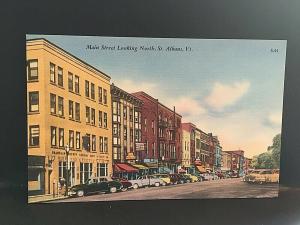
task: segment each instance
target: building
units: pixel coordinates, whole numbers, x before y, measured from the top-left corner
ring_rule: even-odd
[[[249,170],[253,169],[251,165],[252,163],[252,159],[248,158],[245,157],[244,164],[244,170],[245,174],[248,174]]]
[[[212,161],[211,166],[212,167],[214,171],[219,171],[221,170],[222,162],[222,146],[220,145],[220,141],[219,141],[217,136],[213,136],[211,135],[212,144],[213,148],[213,152],[212,150],[211,155],[212,153],[211,157]]]
[[[142,142],[146,143],[146,150],[141,152],[140,159],[145,163],[151,163],[153,168],[156,163],[158,172],[176,172],[179,165],[181,165],[181,140],[182,136],[181,125],[181,120],[182,116],[175,112],[175,106],[173,110],[172,110],[165,106],[156,99],[152,97],[144,92],[137,92],[132,94],[143,102],[141,113],[142,121]]]
[[[186,163],[183,163],[183,166],[189,168],[188,171],[190,173],[195,173],[195,169],[196,153],[195,149],[196,145],[196,141],[195,143],[196,137],[196,127],[194,124],[190,123],[182,123],[182,159],[186,159],[182,161]],[[197,156],[199,157],[200,155],[200,137],[199,139],[199,151]],[[190,150],[189,151],[189,152],[186,151]],[[189,160],[189,162],[186,161]]]
[[[110,77],[97,69],[79,59],[52,43],[44,39],[35,39],[26,41],[27,78],[28,120],[28,195],[47,194],[56,194],[63,191],[65,181],[69,180],[68,186],[85,182],[90,176],[110,176],[112,172],[112,143]],[[66,150],[70,150],[67,159]]]
[[[210,170],[214,169],[211,167],[212,162],[211,158],[212,144],[211,140],[210,135],[199,129],[198,130],[198,131],[200,135],[200,160],[203,168],[204,166],[205,170]],[[196,136],[198,136],[197,133],[196,131]],[[197,140],[196,141],[197,143]]]
[[[222,154],[222,158],[221,171],[226,172],[232,171],[231,170],[231,154],[226,152],[227,151],[223,151]]]
[[[192,146],[191,141],[191,133],[188,131],[184,129],[182,129],[182,161],[181,163],[182,167],[187,168],[189,168],[191,164],[190,162],[190,158],[191,146]]]
[[[242,150],[237,150],[233,151],[224,151],[230,155],[231,163],[231,171],[233,171],[237,172],[239,176],[243,176],[245,171],[244,170],[244,162],[245,158],[244,155],[244,151]]]
[[[113,161],[122,163],[124,162],[133,163],[140,158],[136,146],[141,143],[142,136],[141,135],[141,109],[142,101],[130,94],[116,86],[113,83],[111,86],[112,108],[112,122],[113,140],[112,144],[113,150]]]

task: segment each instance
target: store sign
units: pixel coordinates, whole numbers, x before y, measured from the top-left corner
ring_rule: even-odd
[[[135,143],[135,150],[138,151],[145,151],[145,143]]]

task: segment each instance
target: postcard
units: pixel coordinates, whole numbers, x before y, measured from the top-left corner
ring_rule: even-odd
[[[279,185],[282,114],[286,48],[286,40],[216,39],[145,38],[53,35],[26,35],[27,107],[28,135],[28,203],[49,202],[56,203],[65,202],[115,201],[130,200],[187,199],[230,198],[272,198],[278,196]]]

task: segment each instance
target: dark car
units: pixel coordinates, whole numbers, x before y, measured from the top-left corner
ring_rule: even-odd
[[[76,196],[80,197],[85,195],[97,193],[114,193],[118,191],[122,190],[123,187],[121,183],[117,181],[111,180],[107,178],[99,177],[94,177],[96,178],[91,178],[87,180],[84,184],[74,185],[76,186],[71,187],[69,194],[72,196]]]
[[[171,176],[176,180],[177,184],[182,184],[187,182],[187,178],[186,178],[181,174],[170,174],[170,176]]]
[[[122,185],[123,186],[121,190],[123,191],[127,191],[128,189],[133,188],[132,185],[132,183],[128,181],[128,180],[124,178],[112,177],[112,180],[120,182]]]
[[[181,174],[185,179],[185,183],[189,183],[193,182],[192,178],[185,174]]]

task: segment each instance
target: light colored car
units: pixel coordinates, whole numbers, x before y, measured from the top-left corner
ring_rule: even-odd
[[[273,170],[268,169],[264,170],[257,170],[253,171],[248,175],[245,176],[244,180],[248,182],[263,184],[266,183],[279,183],[279,170]]]
[[[202,176],[204,181],[210,181],[214,179],[214,176],[212,174],[208,173],[203,173]]]
[[[145,176],[141,176],[134,180],[129,180],[129,182],[131,182],[134,189],[135,189],[148,186],[156,186],[156,187],[160,186],[164,184],[164,181],[162,179],[154,177],[153,175],[143,175]]]
[[[155,176],[153,177],[161,179],[164,183],[162,184],[163,186],[168,185],[172,184],[171,183],[171,180],[168,174],[154,174],[151,176]]]
[[[185,174],[188,176],[192,179],[192,182],[198,182],[199,180],[197,176],[190,174]]]

